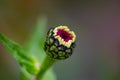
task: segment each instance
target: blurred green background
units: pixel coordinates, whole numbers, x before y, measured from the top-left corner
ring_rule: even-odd
[[[22,46],[25,43],[32,33],[35,27],[38,17],[42,16],[46,17],[48,22],[47,27],[48,25],[46,32],[50,27],[54,27],[60,25],[66,25],[68,26],[76,33],[77,37],[76,43],[77,43],[76,47],[73,54],[69,59],[62,61],[57,62],[54,66],[54,70],[57,76],[57,80],[120,80],[120,26],[120,1],[118,0],[73,0],[75,1],[69,0],[0,0],[0,31],[13,40],[20,43]],[[15,60],[13,59],[3,47],[1,43],[0,44],[0,80],[19,80],[19,66]]]

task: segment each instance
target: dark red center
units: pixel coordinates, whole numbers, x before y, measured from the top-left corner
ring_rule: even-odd
[[[61,29],[58,29],[57,34],[58,35],[66,42],[69,42],[67,41],[72,40],[72,37],[70,33]]]

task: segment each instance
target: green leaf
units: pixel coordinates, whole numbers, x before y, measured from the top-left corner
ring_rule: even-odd
[[[35,56],[40,60],[38,61],[42,62],[45,56],[44,50],[43,49],[44,45],[45,35],[46,31],[45,33],[47,21],[46,17],[42,17],[38,19],[36,27],[35,28],[37,29],[35,29],[33,34],[30,35],[32,35],[28,41],[27,42],[25,46],[26,50],[29,55]]]
[[[52,68],[48,70],[43,78],[43,80],[56,80],[56,78],[55,74],[52,69]]]
[[[24,52],[22,48],[19,46],[21,45],[19,45],[13,41],[4,36],[1,32],[0,35],[0,39],[7,51],[15,58],[17,59],[20,57],[17,55],[23,56],[25,56],[21,54],[24,54]],[[18,58],[17,58],[17,57],[18,57]]]
[[[27,72],[25,68],[21,68],[21,70],[20,74],[21,72],[20,76],[20,80],[32,80],[31,77],[32,79],[32,75],[31,74]]]
[[[21,75],[23,80],[30,80],[32,75],[30,74],[37,74],[37,73],[39,70],[40,64],[38,63],[42,63],[46,55],[43,49],[44,45],[45,38],[46,22],[47,22],[45,17],[43,17],[39,19],[38,22],[37,27],[34,32],[31,38],[28,42],[26,46],[26,49],[25,50],[17,43],[4,36],[4,35],[0,33],[0,40],[3,44],[6,49],[17,61],[20,64],[21,68],[21,73],[22,73]],[[56,77],[52,69],[49,69],[44,76],[43,80],[56,80]],[[39,61],[39,62],[37,61],[38,59]]]
[[[26,50],[29,55],[34,56],[38,59],[40,63],[42,63],[46,55],[46,54],[43,49],[44,45],[44,43],[46,35],[46,30],[45,32],[47,24],[47,20],[46,17],[43,16],[39,18],[36,26],[36,29],[35,29],[33,34],[29,40],[26,45]],[[49,69],[44,76],[43,80],[56,80],[56,77],[52,69]]]
[[[15,58],[20,65],[22,69],[24,67],[29,73],[33,74],[37,74],[39,70],[37,66],[35,65],[38,64],[37,60],[34,58],[26,55],[26,53],[22,47],[20,45],[13,41],[9,39],[2,34],[0,32],[0,40],[3,44],[6,49],[11,55],[12,56]]]

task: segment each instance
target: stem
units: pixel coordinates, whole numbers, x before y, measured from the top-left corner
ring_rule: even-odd
[[[42,79],[44,75],[44,74],[47,70],[48,69],[51,67],[54,62],[56,62],[56,60],[51,58],[48,56],[46,56],[46,57],[41,66],[40,65],[40,70],[38,74],[37,75],[37,79],[35,80],[42,80]]]

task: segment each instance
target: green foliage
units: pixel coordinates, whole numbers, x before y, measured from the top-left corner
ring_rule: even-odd
[[[46,22],[46,18],[44,17],[41,18],[40,17],[37,23],[37,26],[34,32],[31,37],[27,42],[25,46],[25,49],[22,48],[21,45],[20,45],[17,43],[9,39],[2,34],[0,32],[0,40],[3,44],[6,49],[17,61],[20,65],[21,69],[20,68],[21,72],[21,80],[31,80],[32,77],[36,75],[37,75],[38,71],[39,71],[40,65],[43,61],[45,57],[46,54],[45,53],[43,49],[44,42],[45,36]],[[46,73],[43,78],[43,80],[56,80],[55,74],[54,73],[52,69],[49,69]]]

